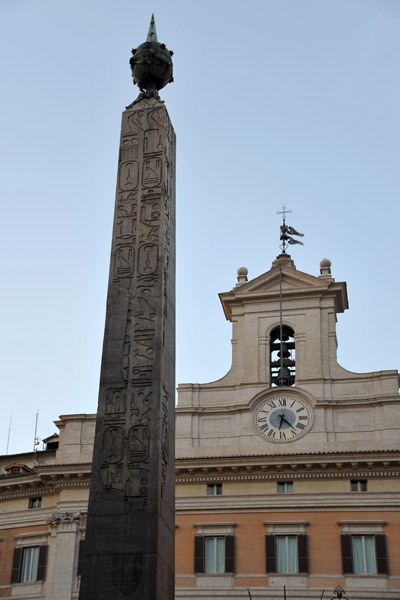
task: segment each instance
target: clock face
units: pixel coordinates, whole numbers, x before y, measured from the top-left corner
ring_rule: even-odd
[[[308,432],[312,424],[312,411],[304,402],[296,398],[282,395],[264,401],[258,408],[255,414],[255,425],[259,433],[269,441],[282,443],[294,441]]]

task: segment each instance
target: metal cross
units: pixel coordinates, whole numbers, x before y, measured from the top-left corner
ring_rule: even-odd
[[[286,214],[288,214],[292,212],[292,210],[288,210],[286,209],[286,205],[283,205],[282,210],[283,211],[279,211],[275,214],[279,215],[282,214],[283,216],[283,220],[285,220]]]

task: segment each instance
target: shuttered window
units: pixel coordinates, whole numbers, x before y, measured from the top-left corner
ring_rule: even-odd
[[[384,534],[368,535],[359,535],[341,534],[342,567],[344,574],[388,574],[388,564],[386,546],[386,537]]]
[[[44,581],[46,574],[47,552],[47,545],[38,546],[20,547],[15,549],[14,553],[11,576],[11,583],[19,583],[39,581]]]
[[[235,569],[235,536],[231,535],[225,536],[197,536],[194,538],[195,542],[194,555],[194,573],[233,573]]]
[[[266,535],[266,573],[308,573],[308,552],[307,535],[302,534],[300,535]]]

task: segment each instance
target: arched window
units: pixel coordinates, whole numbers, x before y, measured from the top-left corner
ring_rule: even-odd
[[[280,386],[293,386],[295,383],[295,346],[294,333],[293,329],[286,325],[282,325],[282,335],[280,326],[275,327],[271,332],[270,339],[270,375],[271,387]]]

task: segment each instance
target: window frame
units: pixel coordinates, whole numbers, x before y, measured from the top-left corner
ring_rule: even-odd
[[[50,531],[38,531],[34,532],[29,532],[14,534],[14,538],[16,541],[16,545],[14,549],[11,572],[11,577],[10,581],[11,585],[15,584],[22,585],[30,585],[35,582],[40,583],[45,581],[46,577],[48,550],[48,540],[50,535]],[[39,559],[36,580],[33,582],[21,582],[22,570],[22,559],[25,548],[29,548],[32,547],[39,547]]]
[[[296,535],[277,535],[275,539],[276,539],[276,563],[277,573],[288,574],[293,574],[299,572],[298,556],[298,541]],[[295,555],[293,558],[294,565],[294,570],[290,570],[292,559],[290,553],[289,542],[295,540]],[[284,548],[284,556],[279,556],[282,550],[282,546],[279,542],[283,539],[285,543]],[[285,568],[283,569],[279,568],[279,563],[281,563],[284,562]]]
[[[350,490],[352,493],[356,493],[367,492],[368,490],[368,480],[364,479],[356,480],[352,479],[351,481],[350,479]],[[365,489],[362,489],[362,488],[365,483]],[[353,489],[353,485],[355,488],[357,489]]]
[[[294,493],[294,482],[292,481],[288,481],[280,482],[281,481],[277,482],[277,493],[280,494],[289,494]],[[279,489],[280,486],[284,486],[282,490]],[[291,487],[291,489],[288,488]]]
[[[197,534],[194,538],[194,574],[197,575],[199,574],[209,576],[232,575],[235,571],[235,542],[234,529],[238,523],[230,522],[215,522],[211,523],[196,523],[193,525],[197,530]],[[225,547],[224,550],[224,571],[217,573],[206,572],[205,566],[206,554],[205,547],[207,538],[224,538]]]
[[[225,573],[225,540],[226,536],[205,536],[204,553],[204,572],[207,574],[216,574]],[[209,544],[206,542],[213,540],[212,551],[212,560],[213,566],[212,570],[208,570],[207,564],[209,559],[208,552]],[[221,560],[222,564],[218,564],[219,560],[218,553],[218,541],[223,540],[223,554]]]
[[[344,575],[354,575],[371,577],[389,574],[389,562],[388,558],[386,536],[383,531],[387,522],[382,520],[370,521],[357,521],[345,520],[337,523],[342,526],[342,532],[340,538],[342,562],[342,570]],[[353,537],[374,537],[375,573],[355,573],[353,543]]]
[[[222,483],[207,483],[207,496],[221,496],[223,492],[222,491]]]
[[[309,568],[308,535],[307,537],[306,528],[310,523],[307,521],[268,521],[263,523],[267,528],[267,533],[265,538],[266,574],[281,574],[277,569],[278,556],[277,555],[277,537],[291,536],[296,537],[297,545],[297,569],[296,573],[282,573],[282,575],[297,575],[308,574]]]
[[[37,581],[38,569],[40,546],[27,546],[22,548],[21,565],[19,579],[20,583],[29,583]]]
[[[11,574],[11,584],[28,584],[45,581],[46,577],[47,560],[48,546],[43,544],[29,544],[17,546],[14,551]],[[29,574],[27,578],[25,578],[24,573],[26,566],[26,556],[31,549],[37,549],[37,553],[31,553],[29,560],[28,572]],[[34,555],[37,554],[36,559],[36,565],[33,564],[35,560]],[[35,567],[35,573],[33,577],[32,573]]]
[[[34,509],[41,508],[42,506],[42,497],[31,497],[30,499],[29,497],[28,508],[29,509]],[[35,505],[38,501],[38,505],[37,506]]]
[[[352,544],[353,562],[353,566],[354,574],[362,574],[360,575],[369,574],[377,574],[377,564],[376,557],[375,540],[375,536],[369,535],[352,535]],[[373,565],[372,570],[368,570],[368,560],[366,544],[367,540],[371,540],[373,557],[372,558]],[[361,555],[356,556],[358,550],[355,545],[355,540],[359,538],[361,545]],[[361,562],[362,566],[362,570],[358,570],[358,567],[356,567],[356,562]]]

